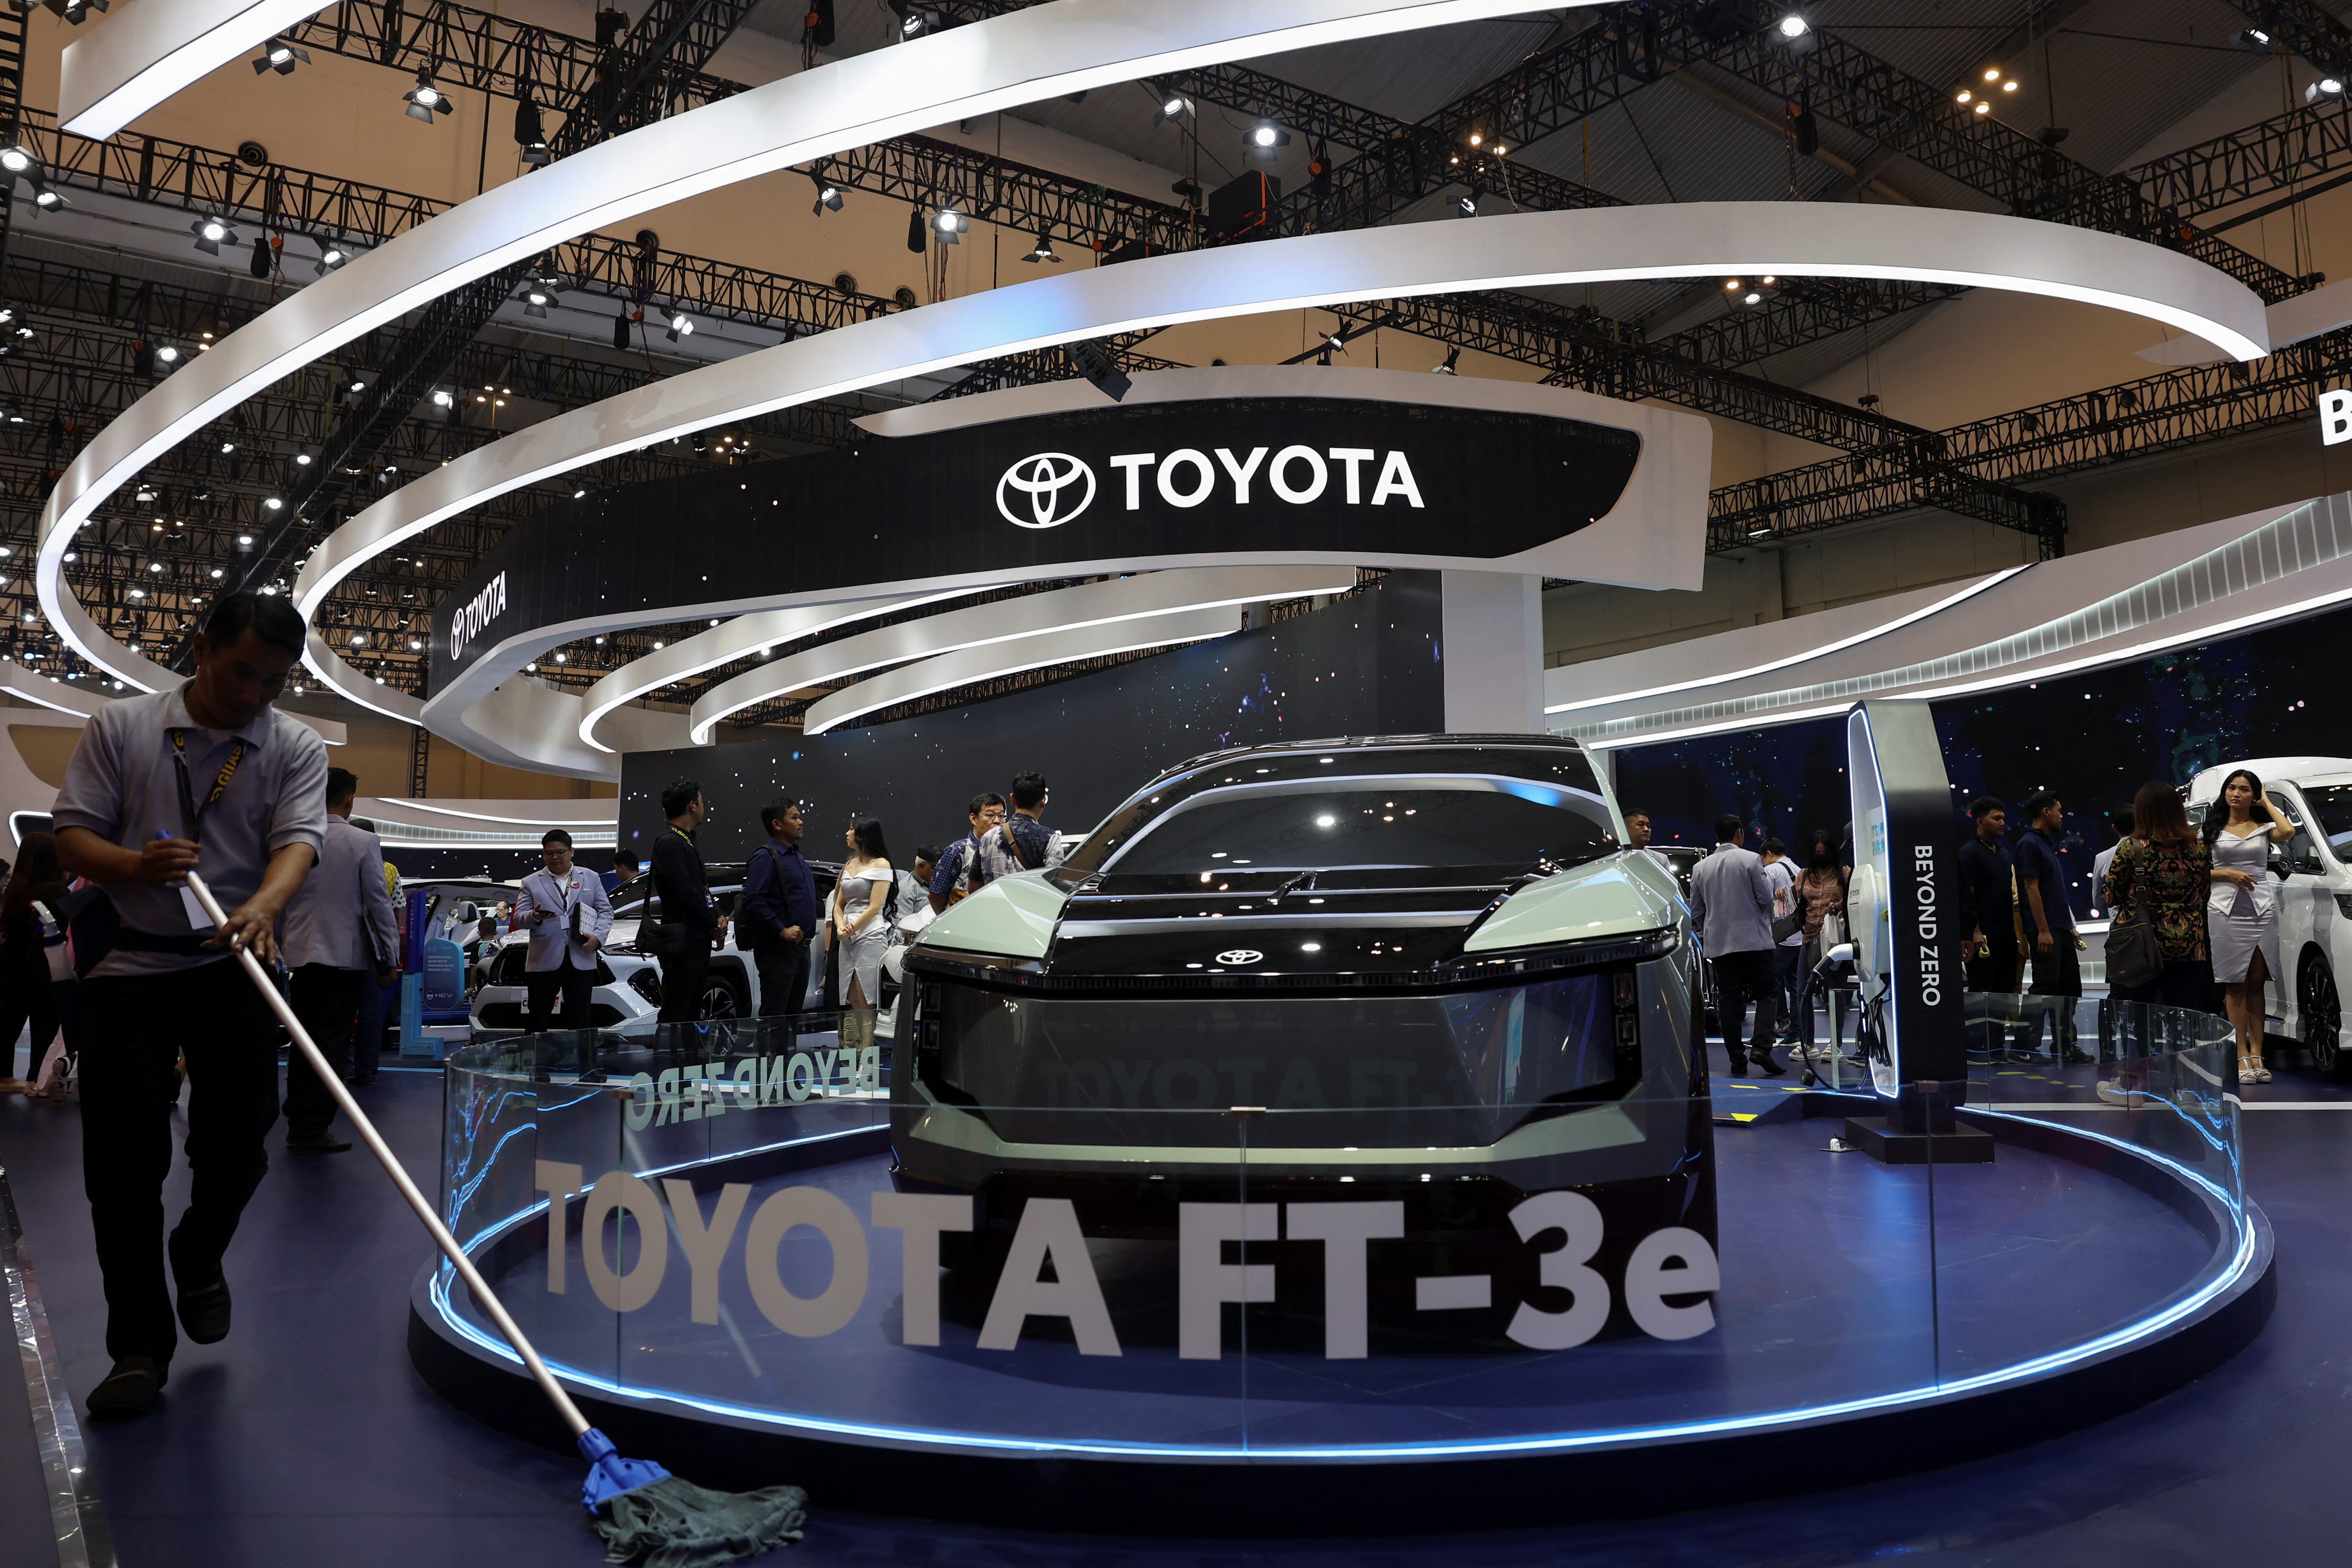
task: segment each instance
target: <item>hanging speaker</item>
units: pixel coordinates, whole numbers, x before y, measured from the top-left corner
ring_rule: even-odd
[[[271,253],[266,235],[257,235],[249,263],[249,273],[257,279],[265,279],[269,276],[271,266]]]
[[[615,319],[613,332],[613,345],[615,350],[625,350],[630,347],[630,321],[628,314],[625,308]]]
[[[154,373],[156,361],[155,350],[152,345],[144,341],[136,341],[133,346],[131,361],[134,375],[145,379],[152,379]]]
[[[927,242],[926,228],[921,207],[910,208],[907,238],[907,247],[910,252],[919,255],[925,253]]]

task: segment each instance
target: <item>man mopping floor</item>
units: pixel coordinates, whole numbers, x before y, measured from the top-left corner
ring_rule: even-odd
[[[113,1367],[86,1400],[91,1417],[123,1417],[144,1412],[163,1386],[177,1343],[165,1270],[167,1249],[180,1327],[197,1343],[216,1343],[229,1332],[232,1301],[222,1262],[244,1207],[268,1169],[263,1140],[278,1116],[279,1023],[230,955],[233,941],[274,965],[277,919],[315,864],[323,835],[327,756],[319,734],[272,707],[304,645],[305,622],[286,599],[242,591],[215,602],[194,640],[195,674],[180,690],[112,701],[89,720],[53,809],[61,864],[106,889],[74,923],[82,1023],[81,1088],[84,1179],[108,1307],[107,1347]],[[190,1090],[185,1150],[192,1168],[191,1200],[166,1243],[162,1188],[171,1167],[176,1064],[184,1054]],[[217,930],[184,883],[197,867],[229,914]]]

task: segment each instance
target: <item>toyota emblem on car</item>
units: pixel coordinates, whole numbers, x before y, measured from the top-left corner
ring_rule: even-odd
[[[1236,966],[1251,965],[1262,961],[1265,956],[1261,950],[1236,948],[1222,952],[1216,956],[1215,962],[1221,965]]]
[[[1083,513],[1095,498],[1097,486],[1094,472],[1086,462],[1066,453],[1042,453],[1020,459],[1005,470],[996,488],[996,504],[1001,515],[1016,527],[1035,529],[1055,528]],[[1025,498],[1026,517],[1017,514],[1012,500],[1015,493]],[[1064,508],[1065,492],[1082,485],[1074,503]]]

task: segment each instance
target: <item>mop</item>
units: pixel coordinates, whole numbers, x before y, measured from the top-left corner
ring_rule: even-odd
[[[798,1486],[776,1485],[740,1494],[719,1493],[673,1476],[656,1463],[619,1457],[611,1440],[591,1425],[551,1374],[297,1019],[289,1002],[252,953],[240,943],[236,954],[294,1042],[483,1311],[519,1355],[572,1433],[590,1470],[583,1488],[583,1502],[615,1564],[642,1561],[651,1568],[701,1568],[754,1555],[802,1538],[807,1496]],[[227,916],[198,874],[189,872],[185,883],[217,926]]]

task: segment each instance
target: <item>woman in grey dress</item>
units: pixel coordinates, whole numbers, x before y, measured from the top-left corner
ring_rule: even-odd
[[[847,856],[838,878],[832,908],[841,999],[845,1008],[840,1040],[845,1048],[859,1049],[874,1042],[874,1019],[880,994],[880,968],[888,940],[890,894],[897,883],[879,822],[874,819],[857,821],[845,833]]]
[[[2224,988],[2226,1012],[2236,1032],[2240,1080],[2267,1083],[2272,1078],[2263,1060],[2267,979],[2279,971],[2279,924],[2276,883],[2267,869],[2272,842],[2293,838],[2293,827],[2265,797],[2260,779],[2246,769],[2236,769],[2224,779],[2220,800],[2207,810],[2202,831],[2213,859],[2207,916],[2213,977]]]

